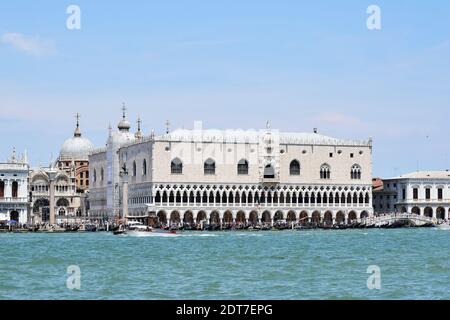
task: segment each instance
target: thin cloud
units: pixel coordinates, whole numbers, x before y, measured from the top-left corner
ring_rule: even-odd
[[[39,57],[53,55],[56,51],[53,41],[49,40],[41,39],[39,35],[33,36],[27,36],[20,33],[4,33],[0,38],[0,40],[3,44],[8,45],[21,52],[35,56]]]

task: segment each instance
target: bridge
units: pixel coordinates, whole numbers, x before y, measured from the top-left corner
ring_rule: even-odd
[[[435,225],[439,222],[437,219],[420,215],[407,213],[395,213],[393,214],[389,214],[362,219],[360,224],[361,226],[380,227],[387,227],[392,226],[397,224],[402,225],[416,227],[421,227]]]

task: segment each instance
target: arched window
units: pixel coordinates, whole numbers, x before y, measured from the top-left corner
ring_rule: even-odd
[[[147,164],[146,159],[144,159],[142,167],[142,175],[145,176],[147,175]]]
[[[300,165],[299,161],[295,160],[293,160],[290,164],[290,175],[300,175]]]
[[[18,196],[18,182],[16,181],[15,180],[12,184],[12,198],[17,198]]]
[[[58,199],[57,204],[56,202],[57,207],[69,207],[69,201],[65,198],[62,198]]]
[[[4,181],[0,181],[0,198],[4,198],[4,192],[5,186]]]
[[[356,164],[352,166],[351,171],[351,179],[354,180],[360,180],[361,178],[361,167],[358,165]]]
[[[248,161],[244,159],[243,159],[239,161],[238,166],[238,175],[248,175],[249,169]]]
[[[182,174],[183,172],[183,164],[179,158],[175,158],[171,163],[171,173],[174,174]]]
[[[104,179],[104,170],[105,169],[101,168],[101,175],[100,178],[102,182]]]
[[[275,178],[275,171],[272,165],[270,164],[266,165],[266,166],[264,170],[264,178],[271,179]]]
[[[204,174],[207,175],[214,175],[216,171],[216,168],[215,161],[211,159],[209,159],[205,161],[204,166]]]
[[[331,179],[331,169],[329,165],[327,164],[323,164],[320,169],[320,179],[327,179],[325,180]]]
[[[135,160],[133,163],[133,167],[132,176],[135,177],[137,172],[137,168]]]
[[[97,180],[97,174],[96,169],[94,169],[93,180],[95,183]]]

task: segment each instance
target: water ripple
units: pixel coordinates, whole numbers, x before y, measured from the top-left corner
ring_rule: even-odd
[[[400,230],[376,230],[256,232],[183,233],[178,237],[118,237],[103,233],[81,234],[0,234],[0,299],[223,299],[349,299],[450,299],[450,248],[449,233],[428,229]],[[72,264],[81,268],[81,291],[73,291],[66,288],[67,268]],[[381,268],[382,290],[368,290],[367,285],[367,267],[374,264]]]

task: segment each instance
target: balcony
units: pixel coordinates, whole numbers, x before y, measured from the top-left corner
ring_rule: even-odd
[[[261,183],[266,186],[274,186],[279,184],[280,182],[280,178],[278,177],[269,177],[265,176],[264,178],[263,176]]]
[[[27,203],[27,199],[26,197],[18,198],[6,197],[4,198],[0,198],[0,203]]]

